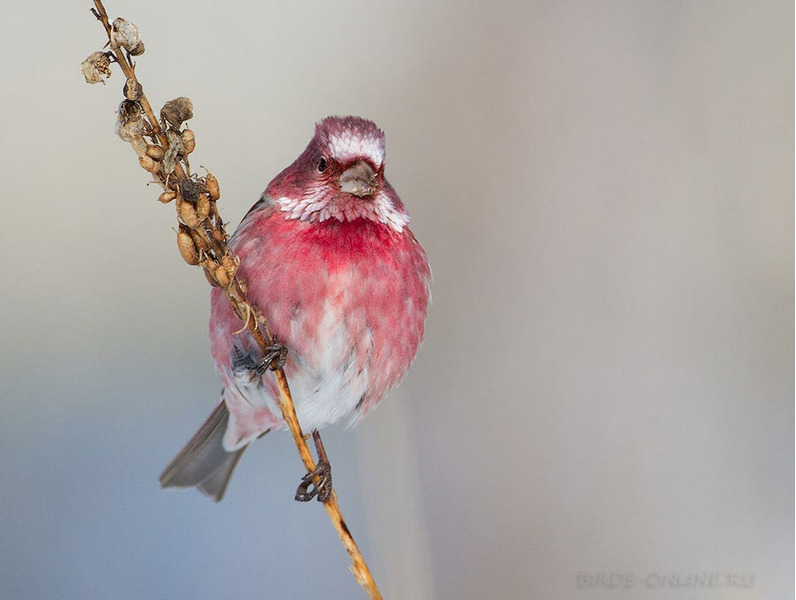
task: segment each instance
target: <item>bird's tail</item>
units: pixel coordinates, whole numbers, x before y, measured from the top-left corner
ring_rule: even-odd
[[[223,399],[194,435],[165,468],[159,478],[162,487],[196,487],[204,494],[218,502],[223,498],[231,476],[246,447],[233,452],[226,452],[222,443],[229,417],[229,413]]]

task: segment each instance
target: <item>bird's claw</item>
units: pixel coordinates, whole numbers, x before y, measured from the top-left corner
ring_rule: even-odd
[[[302,483],[298,486],[295,497],[295,501],[304,502],[309,501],[316,497],[319,502],[325,503],[330,499],[333,491],[331,471],[331,467],[328,461],[322,460],[317,463],[315,469],[302,477]],[[314,482],[317,476],[318,482]]]
[[[283,367],[286,361],[288,351],[286,347],[277,340],[273,340],[272,344],[266,347],[266,355],[256,360],[253,358],[251,353],[242,350],[236,346],[233,349],[233,353],[231,362],[233,370],[239,378],[244,378],[248,380],[253,380],[260,377],[269,369],[273,371],[277,370]]]
[[[273,339],[272,344],[266,347],[267,352],[265,356],[260,359],[257,363],[257,370],[261,375],[268,369],[275,371],[281,369],[285,364],[288,352],[287,347],[277,340]]]

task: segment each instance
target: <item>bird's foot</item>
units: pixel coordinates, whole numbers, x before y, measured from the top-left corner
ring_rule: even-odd
[[[286,347],[278,341],[274,339],[271,345],[267,346],[265,356],[255,360],[250,352],[246,352],[235,346],[232,353],[231,365],[236,377],[240,380],[253,381],[259,378],[269,369],[276,370],[284,366],[288,351]]]
[[[311,501],[315,496],[319,502],[326,503],[332,496],[333,490],[331,468],[327,455],[318,431],[314,430],[312,435],[318,457],[318,461],[315,469],[302,477],[302,482],[298,487],[295,497],[295,501],[304,502]]]
[[[330,499],[333,488],[332,484],[331,467],[328,461],[323,460],[318,462],[315,469],[302,477],[301,483],[296,491],[295,500],[301,502],[306,502],[311,500],[316,497],[319,502],[325,503]],[[317,476],[318,482],[314,482]]]
[[[282,368],[286,361],[288,350],[283,344],[274,338],[269,346],[266,347],[266,355],[257,361],[257,370],[261,375],[268,369],[275,371]]]

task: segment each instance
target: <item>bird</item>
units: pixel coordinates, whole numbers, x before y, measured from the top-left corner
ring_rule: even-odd
[[[421,346],[430,299],[431,273],[427,254],[409,228],[409,215],[402,201],[385,176],[385,134],[374,122],[357,116],[329,116],[316,123],[314,136],[299,157],[270,182],[229,240],[229,247],[239,259],[238,277],[245,282],[248,299],[261,310],[278,345],[266,357],[232,309],[223,289],[212,289],[209,328],[211,354],[223,385],[219,402],[203,425],[159,475],[162,487],[195,488],[217,502],[224,497],[233,472],[248,445],[266,433],[286,428],[278,404],[279,391],[268,369],[276,355],[289,382],[298,420],[304,431],[313,431],[319,455],[318,470],[304,477],[295,499],[310,500],[313,494],[307,492],[313,475],[324,475],[318,500],[328,500],[332,475],[317,430],[335,423],[353,427],[403,378]]]

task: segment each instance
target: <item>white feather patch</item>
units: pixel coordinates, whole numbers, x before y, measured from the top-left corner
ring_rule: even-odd
[[[385,156],[385,141],[383,135],[377,130],[371,135],[347,129],[339,132],[331,132],[328,137],[328,146],[331,156],[342,162],[358,158],[368,158],[377,169],[383,164]]]
[[[371,345],[369,332],[363,340],[354,340],[346,328],[340,305],[335,306],[330,300],[324,308],[324,315],[317,331],[317,339],[323,341],[314,347],[314,356],[303,357],[301,369],[291,374],[290,383],[299,421],[305,430],[309,431],[348,419],[356,418],[356,408],[368,390],[369,376],[367,364],[360,370],[357,360],[358,344]],[[293,326],[299,330],[302,324],[294,322]]]
[[[407,213],[396,209],[384,192],[379,192],[370,200],[364,200],[357,198],[338,198],[329,200],[325,202],[314,195],[298,199],[283,197],[277,199],[277,204],[288,219],[298,219],[311,222],[318,221],[324,221],[330,218],[334,218],[342,222],[348,222],[361,218],[367,219],[384,224],[400,233],[409,222],[409,217]]]

